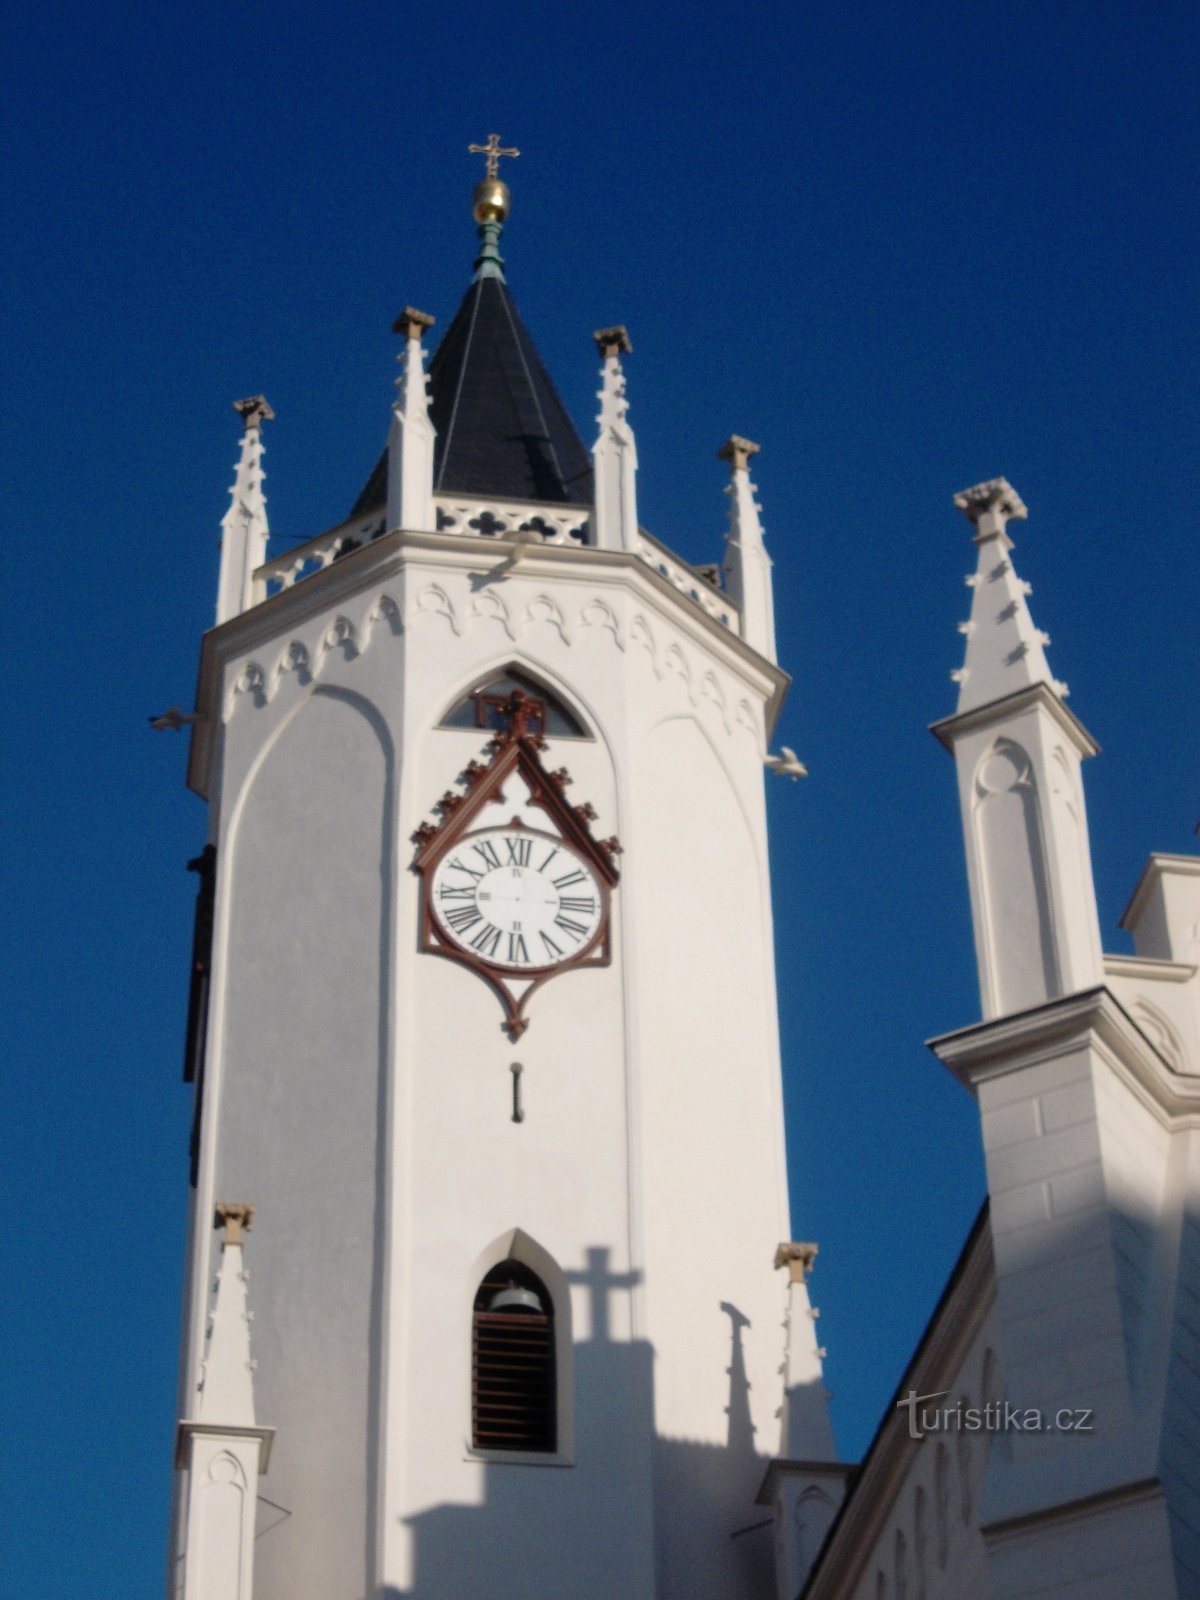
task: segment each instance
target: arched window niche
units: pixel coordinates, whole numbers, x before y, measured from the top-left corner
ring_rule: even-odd
[[[468,1457],[489,1462],[534,1465],[571,1465],[573,1461],[573,1354],[569,1287],[564,1274],[548,1253],[517,1228],[496,1239],[476,1262],[472,1276]]]
[[[559,739],[590,739],[594,737],[574,710],[553,690],[525,669],[511,664],[489,674],[453,703],[438,721],[439,728],[497,730],[503,725],[502,706],[516,688],[541,701],[545,708],[545,726],[541,731],[548,737]]]

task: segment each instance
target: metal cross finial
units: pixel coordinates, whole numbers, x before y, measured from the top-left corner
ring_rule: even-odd
[[[521,153],[514,147],[504,148],[500,147],[500,136],[494,132],[489,134],[487,145],[473,144],[468,146],[469,153],[484,154],[487,162],[486,175],[489,179],[497,179],[499,160],[505,157],[516,158]]]

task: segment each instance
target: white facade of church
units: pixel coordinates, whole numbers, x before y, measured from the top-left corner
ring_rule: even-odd
[[[620,328],[601,331],[600,423],[587,481],[567,466],[571,445],[509,297],[497,246],[508,195],[498,183],[476,191],[482,248],[471,290],[426,378],[423,315],[409,310],[386,460],[348,522],[270,561],[261,462],[265,402],[245,402],[242,454],[223,536],[217,626],[204,637],[189,782],[209,802],[210,922],[200,954],[196,1137],[169,1593],[199,1600],[348,1600],[491,1595],[769,1600],[769,1596],[1184,1595],[1196,1577],[1200,1141],[1200,863],[1153,856],[1127,914],[1138,956],[1101,956],[1079,765],[1095,749],[1051,676],[1010,558],[1006,522],[1025,510],[1003,479],[959,496],[980,548],[959,709],[936,729],[958,768],[985,1020],[932,1046],[980,1100],[991,1199],[906,1379],[916,1391],[1095,1410],[1090,1440],[929,1433],[911,1440],[898,1413],[857,1471],[836,1461],[806,1280],[815,1250],[790,1241],[764,801],[764,766],[803,771],[768,751],[787,678],[776,663],[770,573],[744,439],[728,442],[730,528],[723,574],[689,567],[640,527]],[[570,920],[566,889],[528,886],[523,838],[613,868],[595,937]],[[540,707],[542,742],[502,719],[513,681]],[[503,386],[526,439],[517,463],[510,422],[483,440]],[[488,867],[485,842],[505,832],[522,867]],[[421,852],[444,849],[461,883],[421,872]],[[525,763],[488,786],[509,740]],[[508,471],[527,468],[536,492],[514,495]]]

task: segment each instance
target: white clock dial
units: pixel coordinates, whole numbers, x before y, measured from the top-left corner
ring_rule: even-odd
[[[575,957],[594,941],[603,913],[602,888],[591,866],[558,838],[511,826],[486,829],[466,836],[445,853],[435,869],[429,889],[431,912],[441,935],[466,952],[472,952],[492,966],[518,971],[551,968]]]

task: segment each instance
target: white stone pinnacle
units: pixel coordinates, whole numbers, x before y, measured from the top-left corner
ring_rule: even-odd
[[[422,334],[435,319],[408,306],[396,321],[394,331],[406,334],[404,353],[400,357],[401,368],[388,443],[387,530],[401,528],[411,531],[435,531],[436,524],[433,503],[434,428],[429,414],[427,380],[423,364]]]
[[[216,621],[218,625],[240,614],[252,604],[252,581],[254,570],[265,562],[269,535],[261,460],[264,447],[261,434],[261,422],[274,418],[274,412],[262,395],[233,403],[243,418],[242,444],[234,482],[231,488],[231,504],[221,524],[222,534]]]
[[[725,491],[731,501],[724,571],[727,591],[742,613],[742,637],[771,662],[776,661],[776,650],[771,562],[766,550],[759,508],[749,470],[749,458],[759,452],[760,446],[734,434],[718,452],[718,457],[730,464],[731,479]]]
[[[249,1276],[244,1267],[242,1243],[225,1239],[203,1367],[203,1377],[197,1411],[199,1421],[224,1426],[250,1427],[255,1424],[246,1283]]]
[[[813,1460],[835,1460],[836,1454],[828,1413],[822,1366],[825,1350],[817,1345],[815,1323],[819,1313],[811,1304],[806,1281],[818,1251],[814,1243],[783,1243],[776,1250],[775,1267],[788,1267],[788,1304],[785,1385],[780,1454],[786,1458]]]
[[[603,360],[597,440],[593,450],[595,491],[594,540],[599,548],[636,551],[640,546],[636,499],[637,450],[633,432],[627,418],[628,402],[620,354],[632,349],[625,327],[618,326],[597,331],[594,337]]]
[[[1026,506],[1005,479],[999,478],[963,491],[954,497],[954,503],[973,524],[979,553],[977,572],[966,580],[972,591],[971,617],[958,629],[968,637],[964,665],[953,677],[960,685],[957,714],[972,710],[1040,682],[1056,694],[1061,691],[1046,662],[1044,647],[1049,644],[1049,635],[1034,626],[1026,599],[1032,588],[1017,576],[1007,553],[1013,547],[1005,529],[1008,519],[1025,519]]]

